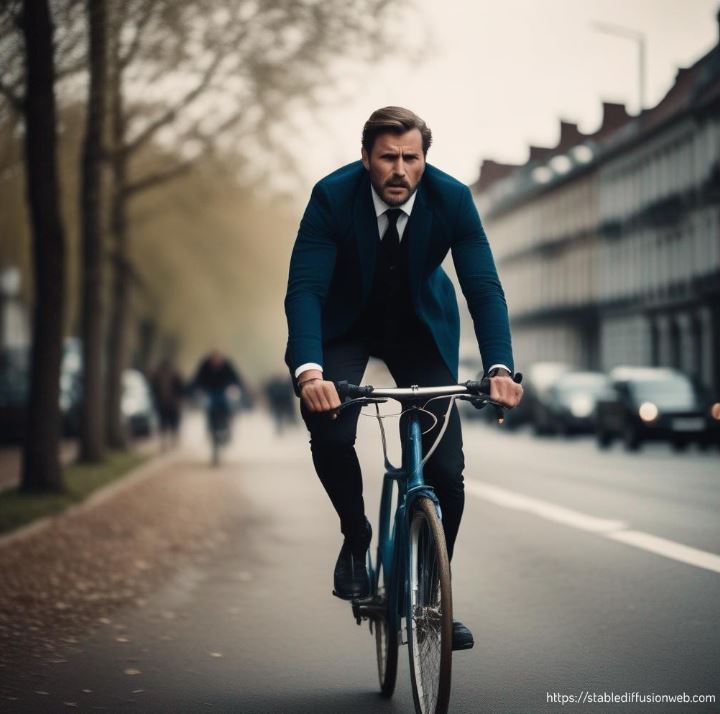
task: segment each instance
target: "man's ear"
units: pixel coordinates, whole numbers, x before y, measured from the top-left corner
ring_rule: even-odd
[[[367,152],[365,148],[363,147],[362,146],[361,153],[361,159],[364,166],[366,170],[369,170],[369,157]]]

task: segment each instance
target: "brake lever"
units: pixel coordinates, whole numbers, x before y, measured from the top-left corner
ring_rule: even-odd
[[[345,402],[340,405],[337,409],[333,410],[335,413],[339,413],[343,409],[347,407],[355,405],[366,406],[370,404],[380,404],[385,403],[389,400],[386,398],[379,398],[361,397],[363,398],[352,399]]]

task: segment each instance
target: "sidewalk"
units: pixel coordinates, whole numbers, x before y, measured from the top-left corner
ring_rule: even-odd
[[[147,597],[181,568],[192,565],[228,539],[228,533],[237,528],[244,509],[237,482],[239,464],[229,461],[219,468],[209,468],[205,454],[188,447],[153,460],[137,469],[142,473],[124,476],[131,481],[106,497],[53,518],[46,526],[0,546],[0,683],[0,691],[7,698],[41,678],[43,669],[66,661],[62,653],[77,647],[81,637],[94,628],[108,626],[116,612],[127,607],[144,607]],[[122,638],[121,626],[116,637]]]

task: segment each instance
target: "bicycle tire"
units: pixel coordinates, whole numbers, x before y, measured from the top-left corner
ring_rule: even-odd
[[[416,502],[410,524],[408,590],[406,594],[406,622],[412,689],[416,712],[420,714],[447,714],[450,696],[452,661],[452,598],[449,560],[442,525],[433,501],[426,497],[421,497]]]
[[[375,619],[373,625],[376,643],[376,653],[378,669],[378,676],[381,692],[384,697],[390,698],[394,692],[397,676],[398,654],[399,641],[397,628],[389,626],[389,608],[393,605],[386,600],[388,591],[382,567],[378,558],[378,593],[385,598],[387,615],[382,618]]]

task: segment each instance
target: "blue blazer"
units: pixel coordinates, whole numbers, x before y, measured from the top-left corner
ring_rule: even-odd
[[[369,297],[373,281],[379,237],[368,172],[358,160],[339,169],[316,183],[302,219],[292,253],[285,305],[289,334],[285,359],[292,374],[299,365],[309,362],[323,363],[323,344],[347,331],[361,314]],[[506,303],[488,242],[469,188],[431,165],[426,166],[403,238],[408,237],[410,256],[409,276],[412,302],[419,318],[427,325],[443,358],[456,380],[458,371],[460,323],[454,286],[440,265],[449,250],[472,317],[482,359],[486,369],[497,362],[513,368],[511,341]]]

